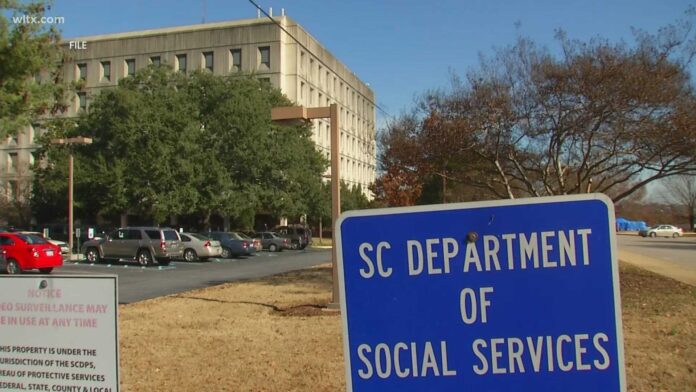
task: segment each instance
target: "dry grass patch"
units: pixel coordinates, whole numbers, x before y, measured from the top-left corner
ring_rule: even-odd
[[[331,295],[331,266],[321,267],[275,276],[255,281],[222,285],[157,299],[121,306],[119,317],[122,391],[135,391],[345,391],[340,316],[323,310]],[[621,277],[627,372],[629,391],[636,392],[668,391],[673,392],[692,392],[696,390],[696,288],[630,266],[621,265]]]
[[[642,392],[670,391],[696,392],[696,288],[623,263],[620,271],[621,282],[626,368],[629,391]]]

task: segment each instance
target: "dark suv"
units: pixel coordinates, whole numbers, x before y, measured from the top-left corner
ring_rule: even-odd
[[[103,259],[121,259],[134,260],[143,266],[152,264],[156,261],[160,265],[168,265],[171,260],[182,256],[184,247],[177,232],[173,229],[169,228],[145,227],[128,227],[115,230],[101,239],[87,241],[82,245],[88,262],[97,263]]]
[[[280,236],[288,239],[291,249],[303,249],[307,247],[311,242],[312,238],[311,230],[307,226],[301,225],[290,225],[286,226],[278,226],[273,230]]]

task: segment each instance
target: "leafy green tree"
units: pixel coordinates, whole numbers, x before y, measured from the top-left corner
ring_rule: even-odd
[[[222,193],[217,185],[205,188],[200,211],[205,215],[216,212],[226,216],[247,217],[237,224],[248,227],[254,226],[248,211],[267,211],[277,216],[298,216],[307,213],[310,208],[308,201],[315,197],[320,190],[321,175],[327,164],[316,150],[311,138],[311,131],[307,125],[280,125],[271,123],[270,112],[273,106],[287,106],[292,104],[276,89],[250,76],[219,78],[206,72],[192,74],[188,87],[188,93],[192,101],[198,102],[200,119],[211,158],[227,177],[220,178],[213,174],[217,180],[209,183],[225,185]]]
[[[89,113],[78,120],[77,127],[70,129],[65,136],[80,135],[93,137],[93,144],[75,149],[76,163],[76,200],[85,200],[85,210],[103,215],[137,214],[149,218],[155,223],[163,222],[167,216],[188,212],[198,199],[196,173],[203,171],[195,139],[200,130],[196,118],[196,106],[178,92],[184,78],[161,67],[149,67],[131,78],[124,78],[117,88],[105,90],[93,98]],[[37,207],[50,205],[50,200],[44,200],[56,193],[57,188],[51,185],[64,166],[65,149],[47,144],[42,153],[52,162],[47,168],[37,168],[35,199]],[[46,138],[55,137],[60,131],[46,133]]]
[[[306,124],[287,126],[272,124],[270,117],[271,107],[291,104],[277,89],[250,77],[217,77],[205,72],[183,75],[163,66],[145,68],[132,77],[122,79],[116,88],[105,90],[93,98],[88,114],[82,116],[75,127],[58,128],[45,137],[80,135],[93,136],[94,144],[74,150],[76,154],[76,199],[85,200],[81,213],[108,216],[137,214],[159,224],[172,215],[198,216],[201,227],[209,228],[212,215],[228,217],[240,227],[252,227],[256,211],[269,211],[278,216],[297,216],[308,213],[312,202],[321,192],[321,176],[326,167],[326,162],[310,140],[311,132]],[[50,209],[51,199],[65,193],[54,179],[64,166],[65,151],[49,145],[40,152],[53,163],[37,170],[36,202]]]
[[[67,87],[62,81],[60,70],[60,62],[63,55],[59,46],[60,36],[55,27],[37,23],[24,23],[14,19],[23,17],[30,18],[41,18],[49,7],[48,2],[42,1],[23,2],[12,0],[0,0],[0,139],[9,134],[14,134],[20,131],[22,127],[32,124],[43,115],[60,111],[64,108],[64,97]]]

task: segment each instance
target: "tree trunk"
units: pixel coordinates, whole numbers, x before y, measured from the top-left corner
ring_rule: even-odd
[[[126,213],[122,213],[120,216],[120,227],[127,227],[128,225],[128,214]]]
[[[323,224],[323,220],[320,216],[319,223],[319,245],[323,245],[323,229],[322,222]]]
[[[203,225],[204,231],[210,231],[210,225],[211,211],[209,210],[207,211],[206,211],[203,222]]]

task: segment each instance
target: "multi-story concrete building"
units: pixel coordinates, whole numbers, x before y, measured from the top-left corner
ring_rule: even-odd
[[[66,115],[73,116],[81,110],[88,110],[90,99],[102,89],[116,86],[119,80],[150,64],[166,64],[183,73],[206,68],[215,75],[252,74],[273,84],[298,105],[310,107],[338,104],[340,113],[341,179],[350,185],[361,185],[367,195],[367,186],[374,181],[376,173],[375,124],[375,101],[373,91],[296,22],[284,15],[273,19],[261,18],[75,38],[64,41],[65,49],[70,51],[70,61],[65,63],[63,71],[66,82],[83,80],[83,88],[76,93]],[[30,128],[0,144],[0,183],[9,197],[17,195],[22,184],[31,179],[29,168],[33,161],[32,153],[37,147],[34,136],[42,131]],[[317,147],[326,157],[330,159],[330,128],[328,120],[314,120],[313,137]]]

